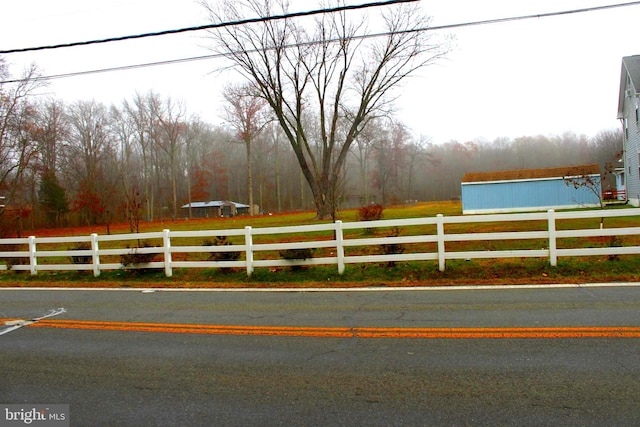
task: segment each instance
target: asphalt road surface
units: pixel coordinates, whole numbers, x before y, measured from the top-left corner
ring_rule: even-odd
[[[640,286],[502,290],[434,290],[343,292],[190,292],[0,290],[0,404],[70,404],[71,426],[376,425],[640,425]],[[64,308],[66,312],[31,322],[57,308]]]

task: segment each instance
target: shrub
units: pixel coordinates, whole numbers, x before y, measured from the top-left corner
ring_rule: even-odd
[[[139,253],[137,250],[140,248],[152,247],[148,242],[142,242],[138,247],[134,247],[133,250],[126,254],[121,255],[121,264],[126,267],[129,266],[135,266],[152,262],[156,254],[150,253]]]
[[[357,212],[357,221],[373,221],[382,219],[383,213],[383,206],[379,204],[371,204],[360,207]],[[365,231],[366,234],[373,234],[373,228],[366,228]]]
[[[283,259],[290,260],[303,260],[307,259],[312,258],[312,248],[303,248],[301,249],[289,249],[280,251],[280,255]]]
[[[381,245],[382,250],[385,255],[402,254],[405,249],[403,245],[398,243],[392,243],[390,244],[385,244]],[[400,232],[398,227],[394,227],[393,231],[386,237],[398,237]],[[388,267],[395,267],[395,261],[388,261],[387,264]]]
[[[71,258],[73,264],[90,264],[92,261],[92,255],[72,255]],[[87,250],[91,249],[91,244],[86,242],[81,242],[72,248],[72,250]]]
[[[13,270],[13,266],[24,265],[29,265],[31,260],[27,257],[7,257],[5,258],[1,258],[0,261],[4,262],[8,270]],[[12,245],[3,245],[2,248],[3,251],[12,252],[20,251],[21,249],[20,245],[16,245],[10,244]],[[21,270],[15,270],[19,272]]]
[[[212,261],[235,261],[239,259],[241,254],[240,252],[212,252],[207,260]],[[213,241],[208,239],[203,241],[203,246],[229,246],[233,244],[227,240],[227,236],[216,236]]]
[[[383,215],[383,206],[379,204],[369,204],[371,205],[366,205],[359,208],[357,214],[357,219],[360,221],[371,221],[378,220],[382,219]]]
[[[613,235],[615,236],[611,236],[609,243],[609,247],[620,247],[624,246],[623,243],[623,238],[618,236]],[[612,261],[617,260],[619,259],[619,255],[613,254],[608,256],[608,260]]]
[[[289,249],[280,251],[280,255],[282,259],[289,260],[303,260],[307,259],[312,258],[313,252],[312,248],[301,248],[299,249]],[[301,269],[301,266],[295,265],[290,268],[295,271]]]

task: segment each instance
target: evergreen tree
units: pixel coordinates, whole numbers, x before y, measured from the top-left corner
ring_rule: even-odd
[[[69,207],[65,190],[60,184],[54,172],[45,172],[42,177],[41,180],[38,193],[39,199],[39,203],[45,212],[48,224],[56,226],[60,225],[61,216],[69,212]]]

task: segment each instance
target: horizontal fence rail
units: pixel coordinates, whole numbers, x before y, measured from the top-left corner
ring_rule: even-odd
[[[556,266],[559,257],[640,255],[639,239],[630,239],[632,244],[622,245],[623,237],[640,236],[640,209],[617,209],[556,212],[552,209],[546,212],[445,217],[441,215],[423,218],[320,224],[282,227],[187,231],[166,230],[146,233],[57,237],[36,237],[0,239],[0,271],[27,271],[34,276],[40,271],[91,271],[97,277],[103,271],[119,269],[163,269],[167,277],[171,277],[175,268],[242,268],[251,276],[255,268],[271,268],[325,265],[335,265],[341,275],[348,264],[424,261],[436,262],[439,270],[444,272],[447,260],[518,258],[548,258],[550,265]],[[602,227],[605,219],[629,217],[630,226],[611,228]],[[531,230],[510,231],[517,223],[526,223]],[[565,221],[572,221],[581,228],[564,229]]]

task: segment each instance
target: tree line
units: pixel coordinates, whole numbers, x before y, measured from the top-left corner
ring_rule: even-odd
[[[247,151],[242,143],[246,134],[229,119],[220,125],[214,125],[188,113],[184,104],[154,92],[137,94],[117,105],[108,106],[93,100],[82,100],[67,104],[55,98],[42,99],[35,95],[36,81],[32,80],[2,86],[0,133],[0,195],[5,198],[2,216],[6,231],[14,233],[24,227],[76,225],[129,221],[133,230],[143,221],[190,217],[193,213],[181,206],[195,201],[230,200],[247,203],[250,189],[260,212],[279,212],[314,209],[314,197],[303,175],[295,153],[277,123],[266,121],[252,138],[250,155],[251,177],[247,175]],[[548,167],[595,163],[604,165],[615,160],[622,147],[621,130],[605,130],[591,137],[571,133],[555,136],[538,136],[484,141],[435,143],[415,134],[396,118],[377,118],[370,121],[350,149],[340,176],[337,207],[344,209],[372,203],[387,205],[410,201],[447,200],[460,195],[460,180],[466,172]],[[614,184],[605,178],[605,188]]]
[[[82,100],[67,104],[55,98],[43,99],[35,94],[38,88],[33,68],[24,82],[0,85],[0,191],[5,207],[1,210],[3,229],[12,232],[27,227],[98,224],[129,220],[133,231],[143,221],[188,217],[193,213],[181,206],[193,201],[228,200],[246,202],[246,157],[237,132],[230,126],[209,124],[195,115],[189,115],[183,103],[155,93],[137,94],[117,105],[108,106],[94,100]],[[259,206],[274,211],[309,209],[307,194],[291,156],[272,126],[262,132],[260,140],[255,142],[251,162],[254,166]],[[2,80],[9,80],[6,66],[0,62],[3,67]]]
[[[460,195],[460,180],[466,172],[482,172],[510,170],[548,168],[594,164],[599,164],[602,178],[601,184],[603,191],[617,188],[613,174],[616,168],[622,168],[621,158],[623,147],[623,134],[621,129],[605,129],[592,136],[567,131],[561,135],[548,135],[526,136],[515,138],[498,138],[492,141],[478,140],[462,143],[453,141],[443,144],[427,144],[427,150],[434,161],[430,162],[425,171],[429,179],[429,184],[422,187],[422,193],[418,193],[420,200],[446,200]]]

